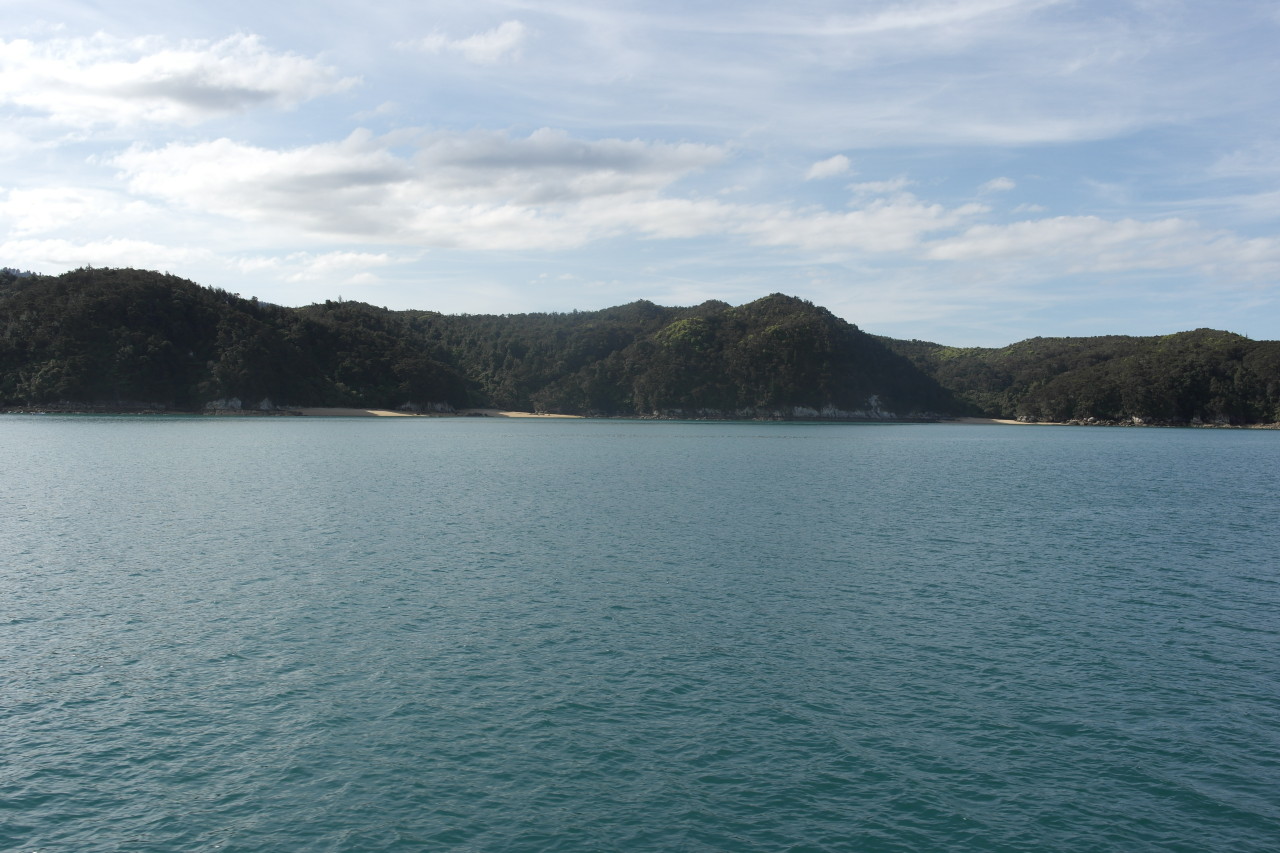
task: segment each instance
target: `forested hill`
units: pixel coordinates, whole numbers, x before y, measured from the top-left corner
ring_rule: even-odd
[[[929,342],[880,339],[886,346],[907,357],[971,407],[988,416],[1028,420],[1179,424],[1240,424],[1280,422],[1280,341],[1253,341],[1230,332],[1200,329],[1158,337],[1034,338],[997,349],[949,347]]]
[[[1254,341],[1226,332],[1200,330],[1155,338],[1128,337],[1033,339],[999,349],[962,349],[926,342],[877,338],[803,300],[777,294],[737,307],[716,301],[682,309],[642,301],[600,311],[551,314],[456,316],[424,311],[392,311],[356,302],[328,302],[301,308],[278,307],[171,276],[138,270],[85,268],[55,278],[0,270],[0,407],[63,406],[196,410],[241,401],[245,407],[342,406],[429,409],[488,407],[593,415],[766,418],[918,419],[967,414],[1030,419],[1176,423],[1251,423],[1280,421],[1280,341]]]
[[[237,399],[247,406],[494,407],[580,414],[736,417],[928,418],[958,410],[954,398],[907,359],[826,310],[777,294],[737,308],[714,301],[692,308],[665,308],[644,301],[596,312],[489,316],[452,316],[420,311],[395,312],[356,302],[328,302],[298,309],[271,305],[162,274],[125,269],[80,269],[58,277],[0,275],[0,405],[11,407],[61,403],[201,409],[211,402]]]

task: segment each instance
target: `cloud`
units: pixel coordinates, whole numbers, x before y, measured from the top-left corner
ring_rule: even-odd
[[[1222,60],[1239,41],[1238,16],[1222,15],[1215,20],[1186,8],[1173,15],[1164,3],[1122,3],[1115,9],[1065,0],[865,0],[856,4],[821,1],[802,4],[739,3],[731,16],[709,5],[672,11],[653,5],[585,9],[581,4],[552,3],[538,6],[538,28],[558,49],[553,57],[531,57],[529,79],[513,83],[558,115],[574,104],[621,122],[642,117],[711,130],[727,127],[822,145],[860,159],[855,149],[958,142],[1006,146],[1116,138],[1142,128],[1163,128],[1234,112],[1244,119],[1266,114],[1275,97],[1241,85],[1231,62]],[[608,99],[599,96],[600,85],[611,86]]]
[[[136,145],[113,160],[134,193],[245,221],[275,223],[304,232],[440,246],[537,246],[580,245],[589,229],[566,223],[565,207],[593,198],[651,195],[691,173],[720,161],[726,153],[719,147],[687,143],[671,144],[612,139],[585,142],[545,128],[522,138],[491,132],[429,134],[419,139],[415,154],[405,157],[390,150],[391,141],[360,130],[340,142],[283,150],[264,149],[224,139],[199,144],[173,143],[157,150]]]
[[[925,245],[925,257],[935,260],[980,263],[988,265],[1029,264],[1045,275],[1047,260],[1053,274],[1114,273],[1141,270],[1190,270],[1242,280],[1263,280],[1280,276],[1280,238],[1244,238],[1227,231],[1206,229],[1194,221],[1178,218],[1143,221],[1132,219],[1111,220],[1095,216],[1064,216],[999,225],[983,224],[972,226],[960,234]]]
[[[83,265],[134,267],[162,270],[179,270],[208,262],[213,256],[207,249],[169,246],[143,240],[123,238],[108,238],[85,242],[57,239],[36,240],[30,239],[8,240],[0,244],[0,254],[10,266],[57,274]]]
[[[536,204],[638,192],[655,192],[690,174],[721,162],[728,152],[720,146],[689,143],[668,143],[613,139],[590,141],[573,139],[566,132],[543,128],[524,138],[513,138],[506,134],[486,132],[433,134],[425,139],[416,161],[439,191],[458,191],[469,197],[499,198],[525,204]]]
[[[334,251],[320,254],[305,252],[291,253],[285,256],[249,257],[236,259],[234,265],[242,272],[255,273],[267,270],[274,272],[284,281],[292,283],[314,281],[350,283],[365,283],[372,279],[369,269],[397,263],[395,259],[387,253],[375,253],[351,251]]]
[[[558,250],[623,236],[668,240],[714,237],[742,240],[751,245],[838,254],[899,255],[937,262],[961,263],[1057,260],[1055,268],[1071,271],[1164,268],[1226,260],[1220,239],[1209,240],[1191,220],[1114,220],[1085,216],[1035,219],[1007,224],[983,223],[990,210],[980,203],[949,207],[902,191],[907,179],[856,184],[853,204],[845,210],[681,196],[674,191],[682,178],[722,162],[729,152],[717,146],[615,139],[584,140],[544,128],[522,137],[498,132],[439,132],[420,135],[406,153],[403,136],[379,137],[361,130],[338,142],[275,151],[224,139],[203,143],[172,143],[156,150],[136,145],[114,159],[132,194],[309,238],[401,246],[499,250]],[[1255,257],[1269,257],[1264,246],[1251,249]],[[65,203],[82,208],[89,202],[73,198]]]
[[[219,116],[259,107],[290,108],[310,99],[350,88],[357,78],[339,78],[333,69],[296,54],[270,52],[255,35],[235,35],[217,42],[192,41],[173,46],[158,38],[124,40],[101,34],[89,38],[55,39],[42,42],[23,40],[0,42],[0,101],[43,116],[58,124],[77,128],[148,123],[191,125]]]
[[[473,64],[494,64],[508,57],[516,58],[527,35],[527,29],[519,20],[509,20],[490,30],[460,39],[451,39],[439,33],[434,33],[408,45],[428,53],[456,53]]]
[[[894,197],[874,199],[861,208],[845,212],[774,210],[757,221],[737,230],[749,234],[758,245],[791,246],[812,250],[855,250],[868,253],[891,253],[908,251],[917,245],[924,235],[934,232],[949,230],[969,221],[986,210],[977,204],[948,209],[942,205],[925,203],[905,192]]]
[[[0,129],[0,161],[17,159],[32,152],[37,148],[37,144],[20,134],[8,129]]]
[[[27,189],[10,189],[0,197],[0,220],[7,221],[9,232],[15,236],[25,236],[62,230],[70,224],[88,220],[120,226],[126,219],[135,221],[151,212],[149,205],[111,192],[77,187],[40,187]]]
[[[998,177],[984,183],[978,189],[982,193],[1006,192],[1012,190],[1017,186],[1016,182],[1007,177]]]
[[[1065,216],[1045,219],[1024,221],[1005,225],[975,225],[960,235],[935,243],[928,251],[929,258],[945,260],[968,260],[1022,256],[1068,255],[1101,259],[1103,253],[1121,246],[1130,246],[1137,242],[1166,244],[1183,239],[1191,228],[1191,224],[1181,219],[1167,219],[1154,222],[1142,222],[1130,219],[1114,221],[1095,216]]]
[[[806,181],[810,180],[830,178],[846,174],[850,171],[851,165],[849,158],[844,155],[838,154],[827,159],[816,162],[810,167],[805,176]]]
[[[111,161],[127,179],[130,192],[170,202],[190,210],[213,213],[250,222],[281,221],[311,230],[371,235],[385,226],[376,209],[387,202],[398,186],[414,177],[409,164],[379,145],[368,132],[357,132],[340,142],[286,150],[271,150],[222,139],[201,143],[171,143],[157,150],[135,145]]]
[[[1156,270],[1212,272],[1234,280],[1258,280],[1280,273],[1280,240],[1251,240],[1183,218],[1144,219],[1079,216],[1033,218],[1011,223],[991,223],[992,209],[981,204],[946,205],[905,192],[906,178],[856,184],[847,209],[779,202],[737,202],[680,191],[682,179],[725,162],[730,150],[719,146],[617,139],[586,140],[545,128],[523,136],[486,131],[380,136],[361,130],[340,141],[286,149],[270,149],[222,139],[203,143],[172,143],[159,149],[136,145],[113,159],[131,193],[155,203],[250,224],[273,241],[339,241],[362,248],[288,257],[271,268],[283,281],[319,281],[366,274],[374,267],[399,262],[372,247],[554,252],[615,239],[671,240],[716,239],[740,246],[810,254],[821,263],[877,258],[962,272],[985,268],[1000,280],[1044,281],[1055,276]],[[73,214],[91,202],[72,197],[49,200],[50,218],[64,201]],[[1011,183],[997,178],[994,189]]]
[[[1267,139],[1266,143],[1255,143],[1245,148],[1235,150],[1219,158],[1209,169],[1209,174],[1216,177],[1237,178],[1274,178],[1280,174],[1280,144]]]
[[[1051,6],[1062,0],[968,0],[958,2],[946,0],[946,2],[916,3],[892,6],[857,16],[842,16],[829,19],[822,28],[822,34],[835,37],[881,35],[892,33],[918,34],[921,30],[935,30],[945,33],[967,25],[986,21],[991,17],[1012,12],[1025,14],[1028,8]]]
[[[862,182],[849,185],[849,190],[858,196],[895,194],[912,185],[912,181],[904,177],[900,177],[884,181]]]
[[[724,148],[690,143],[651,143],[624,139],[579,140],[561,131],[542,129],[522,138],[491,132],[425,134],[409,156],[392,150],[391,141],[360,130],[341,142],[283,150],[262,149],[224,139],[200,144],[173,143],[158,150],[135,146],[113,160],[134,193],[191,209],[312,235],[404,245],[480,249],[564,249],[627,234],[654,239],[684,239],[708,236],[737,237],[759,246],[782,246],[829,251],[895,252],[915,246],[925,235],[970,223],[987,208],[975,204],[950,209],[897,191],[903,182],[887,182],[891,196],[865,199],[856,209],[838,212],[779,204],[737,204],[711,199],[673,197],[670,193],[682,178],[720,162],[728,155]]]

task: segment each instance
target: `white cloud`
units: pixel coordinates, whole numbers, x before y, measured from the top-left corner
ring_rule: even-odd
[[[157,150],[136,146],[114,159],[133,192],[200,211],[311,235],[403,245],[480,249],[564,249],[627,234],[657,239],[683,239],[708,236],[741,238],[756,246],[782,246],[824,251],[897,252],[912,248],[926,235],[966,225],[987,209],[977,204],[952,209],[899,192],[865,200],[854,209],[840,212],[778,204],[737,204],[711,199],[672,197],[669,193],[681,178],[725,159],[724,148],[689,143],[669,144],[613,139],[585,141],[545,128],[522,138],[488,132],[428,134],[420,138],[412,156],[392,152],[388,140],[361,130],[341,142],[275,151],[223,140],[192,145],[175,143]],[[902,181],[884,183],[896,191]]]
[[[24,136],[9,129],[0,129],[0,160],[6,160],[17,159],[23,155],[31,153],[37,146]]]
[[[847,188],[857,196],[878,195],[888,195],[898,193],[914,183],[904,176],[884,181],[862,182],[851,185]]]
[[[341,142],[284,150],[266,149],[226,140],[195,144],[172,143],[158,150],[135,146],[114,159],[133,192],[186,207],[251,222],[266,222],[303,232],[436,246],[545,247],[581,244],[592,230],[590,224],[568,224],[567,210],[582,200],[652,195],[686,175],[723,159],[724,149],[706,145],[651,143],[615,139],[579,141],[557,131],[541,130],[521,139],[498,133],[432,134],[422,137],[412,158],[391,152],[388,140],[360,130]]]
[[[1115,271],[1230,265],[1232,270],[1265,270],[1275,263],[1273,242],[1251,243],[1224,233],[1210,234],[1188,219],[1112,220],[1091,216],[1060,217],[1001,224],[982,222],[991,210],[979,204],[947,206],[902,191],[906,178],[855,185],[854,202],[845,211],[771,203],[733,203],[714,198],[682,197],[674,191],[679,180],[726,158],[724,148],[688,143],[669,144],[616,139],[583,140],[547,128],[522,137],[497,132],[433,133],[419,136],[411,153],[403,153],[404,137],[379,137],[361,130],[340,141],[277,151],[222,139],[198,144],[173,143],[157,150],[136,145],[113,160],[133,193],[201,213],[212,213],[297,239],[342,240],[357,244],[495,250],[564,250],[622,236],[669,240],[711,237],[840,257],[883,256],[957,264],[1051,264],[1054,272]],[[291,256],[276,272],[289,281],[334,279],[392,262],[386,254],[363,252]],[[92,204],[92,199],[76,196],[46,199],[49,222],[63,203],[71,216]]]
[[[848,156],[838,154],[827,159],[815,162],[806,173],[805,180],[825,179],[846,174],[851,170],[851,163]]]
[[[979,188],[979,192],[986,193],[1005,192],[1013,190],[1017,186],[1016,182],[1007,177],[997,177],[982,184]]]
[[[595,199],[586,201],[574,211],[575,215],[598,238],[630,233],[654,239],[684,239],[724,233],[740,224],[749,207],[707,199],[668,198],[653,195],[620,199]]]
[[[1006,225],[976,225],[959,235],[936,243],[928,250],[929,257],[945,260],[968,260],[1017,256],[1065,255],[1100,258],[1105,251],[1121,246],[1131,246],[1135,241],[1168,243],[1184,238],[1193,226],[1184,220],[1170,219],[1153,222],[1142,222],[1130,219],[1117,222],[1094,216],[1064,216],[1053,218],[1018,222]]]
[[[1209,173],[1216,177],[1274,178],[1280,174],[1280,143],[1269,140],[1263,143],[1255,143],[1245,148],[1235,150],[1221,157],[1209,168]]]
[[[357,112],[353,117],[356,121],[366,121],[370,119],[390,117],[395,115],[401,111],[402,106],[392,101],[386,101],[373,108]]]
[[[172,143],[157,150],[135,145],[112,161],[127,177],[130,191],[170,202],[193,211],[207,212],[251,222],[276,222],[318,232],[374,234],[386,225],[378,210],[400,184],[413,178],[408,164],[377,144],[367,132],[357,132],[340,142],[280,151],[251,146],[225,139],[196,144]]]
[[[46,117],[61,125],[80,128],[145,123],[195,124],[213,117],[261,106],[289,108],[317,96],[345,90],[357,82],[355,78],[339,78],[333,69],[296,54],[270,52],[255,35],[237,35],[216,42],[192,41],[173,46],[158,38],[124,40],[101,34],[88,38],[55,39],[38,43],[22,39],[0,43],[0,101]]]
[[[325,253],[295,252],[285,256],[251,257],[237,258],[233,265],[245,274],[272,270],[284,281],[292,283],[312,281],[351,283],[366,283],[372,279],[371,269],[397,263],[390,254],[350,251],[335,251]]]
[[[825,35],[837,37],[880,35],[888,33],[916,34],[923,30],[935,30],[951,34],[958,28],[1007,13],[1025,14],[1030,9],[1054,5],[1063,0],[962,0],[945,2],[929,2],[897,5],[856,16],[841,16],[829,20],[820,31]]]
[[[108,238],[82,243],[64,239],[26,239],[10,240],[0,243],[0,255],[9,266],[51,273],[59,273],[86,265],[128,267],[176,271],[206,263],[211,259],[212,253],[206,249],[169,246],[148,241],[126,238]]]
[[[135,220],[150,213],[150,207],[141,201],[132,200],[115,193],[77,187],[39,187],[28,189],[14,189],[4,192],[0,200],[0,220],[7,221],[9,232],[15,236],[25,236],[62,230],[70,224],[88,220],[119,225],[125,220]]]
[[[1217,274],[1237,280],[1258,280],[1280,276],[1280,238],[1247,239],[1225,231],[1206,229],[1194,221],[1177,218],[1143,221],[1131,219],[1111,220],[1095,216],[1064,216],[999,225],[978,224],[955,236],[941,239],[926,246],[925,257],[938,260],[996,265],[1012,263],[1036,267],[1040,278],[1050,274],[1115,273],[1142,270],[1193,270],[1206,274]]]
[[[451,39],[439,33],[434,33],[410,45],[425,52],[434,53],[450,52],[460,55],[468,61],[477,64],[494,64],[508,57],[516,58],[527,35],[527,28],[519,20],[508,20],[493,29],[460,39]]]
[[[776,210],[739,230],[750,235],[760,245],[794,246],[811,250],[855,250],[871,253],[891,253],[912,250],[926,234],[953,229],[985,211],[980,205],[970,205],[949,209],[941,205],[922,202],[910,194],[904,193],[891,198],[878,198],[858,209],[845,212]]]

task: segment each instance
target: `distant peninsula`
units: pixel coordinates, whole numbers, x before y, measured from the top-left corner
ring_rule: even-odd
[[[777,293],[737,307],[715,300],[691,307],[664,307],[645,301],[589,312],[451,316],[429,311],[393,311],[358,302],[340,301],[289,309],[161,273],[132,269],[81,268],[56,277],[0,270],[0,408],[9,411],[287,412],[308,408],[347,408],[445,414],[471,409],[604,417],[881,421],[930,421],[968,417],[1095,424],[1243,426],[1280,423],[1280,344],[1207,328],[1158,337],[1033,338],[1001,348],[962,348],[874,336],[806,301]]]

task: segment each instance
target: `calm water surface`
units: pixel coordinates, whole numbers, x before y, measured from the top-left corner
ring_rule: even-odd
[[[685,850],[690,851],[1275,851],[1280,835],[1280,435],[1274,432],[953,426],[701,424],[576,421],[127,418],[10,416],[0,419],[0,848],[27,851]]]

